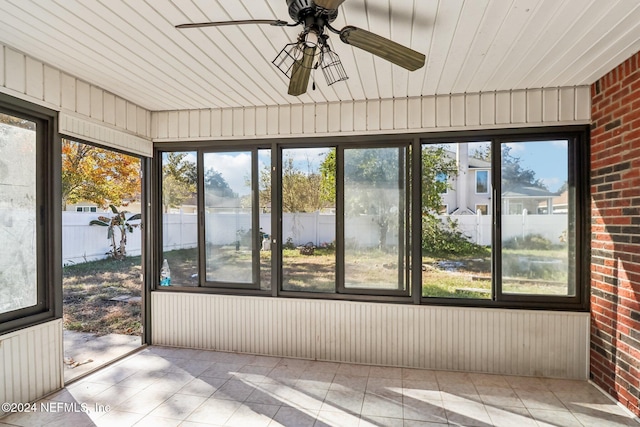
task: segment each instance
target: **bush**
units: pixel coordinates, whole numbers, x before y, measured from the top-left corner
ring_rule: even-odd
[[[512,249],[541,250],[548,250],[553,249],[553,245],[551,241],[539,234],[530,234],[523,237],[515,237],[503,242],[502,246],[504,250],[505,249]]]
[[[432,215],[423,215],[422,222],[422,244],[423,254],[433,256],[449,256],[453,255],[462,256],[485,256],[489,255],[488,249],[482,246],[472,242],[459,230],[457,222],[449,218],[447,224],[443,224],[440,219]]]

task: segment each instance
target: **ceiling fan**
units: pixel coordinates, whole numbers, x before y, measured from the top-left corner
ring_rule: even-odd
[[[338,8],[346,0],[287,0],[289,15],[294,23],[280,20],[243,20],[179,24],[177,29],[210,27],[249,24],[267,24],[278,27],[294,27],[300,25],[304,27],[296,42],[288,44],[272,62],[290,78],[288,93],[294,97],[306,93],[312,69],[321,68],[329,85],[348,78],[336,53],[331,50],[325,30],[338,34],[342,42],[364,50],[413,72],[425,64],[425,55],[402,45],[368,31],[352,26],[347,26],[339,30],[330,25],[338,17]]]

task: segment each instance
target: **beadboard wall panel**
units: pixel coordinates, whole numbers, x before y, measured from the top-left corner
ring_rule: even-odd
[[[576,124],[588,124],[590,120],[590,104],[589,87],[575,87],[445,95],[417,98],[388,99],[364,101],[278,106],[208,110],[197,110],[198,115],[190,115],[189,122],[171,121],[173,112],[153,112],[151,135],[155,142],[194,140],[238,139],[260,137],[272,138],[407,133],[506,128]],[[198,120],[202,121],[204,116],[211,125],[211,132],[202,132],[193,121]],[[223,116],[222,124],[217,118]]]
[[[78,139],[103,145],[130,153],[146,157],[152,157],[153,153],[153,143],[148,139],[142,138],[129,133],[123,132],[112,126],[74,114],[63,112],[59,112],[59,132],[63,135],[72,138]]]
[[[0,336],[0,379],[0,402],[19,403],[32,402],[46,395],[63,387],[63,378],[62,319],[56,320]],[[6,414],[0,408],[0,417]]]
[[[316,300],[283,299],[160,292],[153,292],[152,297],[152,344],[321,360],[446,370],[454,370],[516,375],[580,379],[588,379],[589,313],[575,313],[494,309],[420,306]]]
[[[84,139],[88,141],[146,156],[152,155],[152,143],[150,138],[152,117],[151,112],[109,92],[49,66],[20,52],[0,44],[0,92],[61,112],[60,133],[66,136]],[[195,132],[185,129],[184,133],[178,136],[186,137]]]

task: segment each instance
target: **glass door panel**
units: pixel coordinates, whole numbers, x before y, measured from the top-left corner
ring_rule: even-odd
[[[253,151],[239,151],[233,152],[203,153],[204,181],[205,262],[206,282],[213,282],[252,285],[257,283],[254,267],[254,257],[256,246],[255,230],[252,228],[254,205],[252,193],[253,183],[252,165]]]

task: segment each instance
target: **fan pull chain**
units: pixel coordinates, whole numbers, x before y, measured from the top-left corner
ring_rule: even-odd
[[[312,79],[312,90],[315,91],[316,89],[315,74],[320,64],[317,61],[314,67],[313,66]]]

